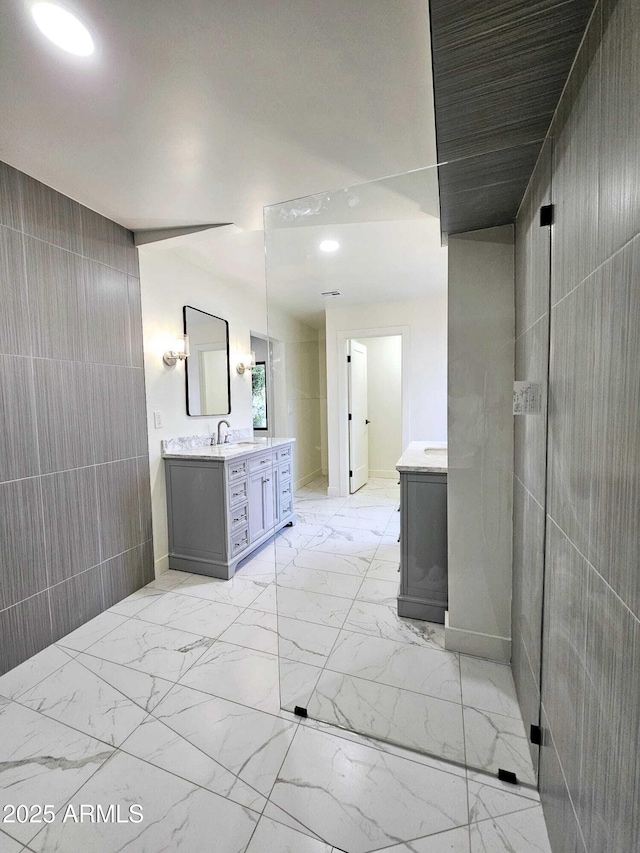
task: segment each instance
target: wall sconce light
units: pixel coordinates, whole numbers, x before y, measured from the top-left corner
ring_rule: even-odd
[[[189,351],[188,334],[177,336],[173,344],[173,349],[166,351],[163,356],[163,360],[166,365],[172,367],[176,365],[177,361],[186,359],[189,355]]]
[[[256,365],[255,353],[251,352],[245,356],[245,360],[239,363],[236,368],[238,373],[242,375],[247,371],[251,371]]]

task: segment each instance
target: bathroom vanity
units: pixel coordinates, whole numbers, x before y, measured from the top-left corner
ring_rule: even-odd
[[[398,615],[444,624],[448,602],[447,541],[447,446],[438,447],[426,442],[412,442],[404,452],[396,467],[400,474],[401,494],[400,507],[401,519],[400,530],[400,588],[398,598]]]
[[[238,563],[262,545],[281,528],[295,523],[293,500],[292,455],[293,439],[259,439],[237,443],[166,450],[163,454],[166,478],[169,538],[169,568],[227,579],[232,577]]]

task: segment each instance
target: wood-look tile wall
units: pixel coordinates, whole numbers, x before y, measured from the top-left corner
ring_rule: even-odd
[[[131,232],[14,169],[0,162],[0,495],[0,675],[153,579],[151,522],[142,346],[142,331],[137,254]]]
[[[554,853],[637,850],[640,819],[640,476],[640,228],[640,4],[635,0],[601,0],[597,5],[551,129],[551,161],[540,160],[528,192],[533,199],[538,185],[549,185],[556,218],[551,230],[550,339],[545,350],[543,331],[534,342],[535,317],[544,311],[542,275],[537,286],[534,266],[549,263],[548,247],[534,244],[538,202],[522,205],[517,228],[517,290],[521,378],[529,378],[549,354],[548,480],[545,500],[539,492],[543,445],[535,425],[516,423],[515,493],[522,493],[514,524],[514,587],[525,591],[513,601],[514,648],[526,646],[527,655],[514,656],[514,673],[524,714],[531,716],[536,662],[531,633],[539,603],[532,591],[532,554],[540,554],[540,503],[546,514],[542,655],[541,702],[545,741],[540,752],[540,787]]]

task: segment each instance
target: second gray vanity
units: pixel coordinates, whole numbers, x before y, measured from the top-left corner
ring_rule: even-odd
[[[447,447],[437,447],[425,442],[412,442],[404,452],[396,467],[400,474],[401,494],[400,572],[401,578],[398,599],[398,615],[406,617],[444,624],[444,615],[448,605],[447,534]]]
[[[283,527],[295,523],[293,502],[292,439],[261,439],[233,444],[164,451],[169,531],[169,568],[227,579],[232,577],[238,564]]]

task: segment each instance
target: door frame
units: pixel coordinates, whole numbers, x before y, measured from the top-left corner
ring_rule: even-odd
[[[338,369],[337,373],[339,433],[338,456],[339,484],[329,484],[328,495],[338,497],[349,497],[349,438],[348,415],[348,372],[347,365],[348,343],[349,339],[358,339],[400,336],[402,349],[401,368],[402,372],[401,387],[402,449],[408,445],[411,433],[410,426],[410,326],[403,325],[362,329],[339,330],[336,334],[336,339],[338,358]],[[329,455],[333,449],[329,447]]]

